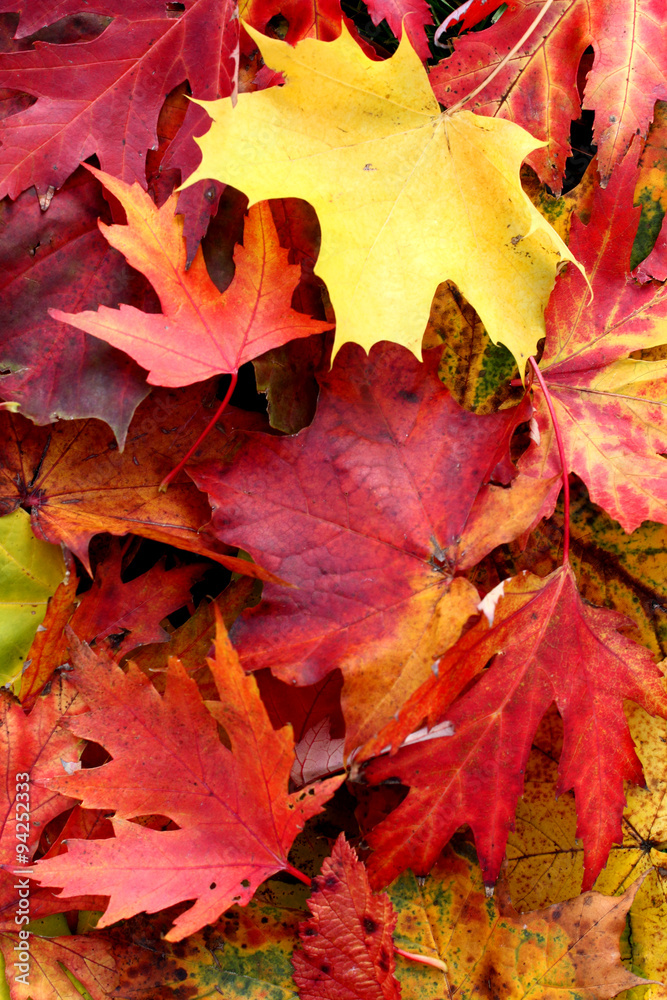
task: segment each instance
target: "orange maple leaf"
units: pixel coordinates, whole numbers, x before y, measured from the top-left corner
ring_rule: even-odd
[[[301,276],[300,266],[288,264],[288,251],[281,247],[268,203],[252,207],[245,222],[244,245],[237,247],[234,256],[236,274],[230,286],[221,294],[208,274],[202,250],[198,250],[190,269],[186,271],[186,250],[182,217],[175,214],[177,195],[172,195],[160,209],[138,184],[129,185],[101,171],[87,167],[122,204],[128,218],[128,226],[98,224],[110,244],[122,252],[131,265],[145,274],[158,294],[164,313],[151,315],[124,303],[117,309],[106,307],[74,314],[55,309],[49,310],[53,318],[70,324],[126,352],[147,370],[150,384],[177,387],[188,385],[221,373],[236,373],[241,365],[272,348],[331,328],[332,323],[313,319],[291,308],[291,298]]]

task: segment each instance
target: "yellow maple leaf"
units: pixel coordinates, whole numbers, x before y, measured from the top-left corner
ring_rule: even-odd
[[[230,99],[201,103],[214,121],[208,133],[198,140],[204,159],[183,187],[211,177],[243,190],[252,203],[269,198],[294,197],[306,199],[316,209],[323,234],[316,272],[326,282],[337,317],[336,351],[349,340],[368,348],[380,340],[391,340],[410,348],[418,357],[433,295],[440,281],[451,279],[477,311],[494,343],[504,343],[516,358],[521,372],[544,332],[544,311],[560,263],[575,260],[563,242],[521,189],[519,173],[523,159],[542,144],[512,122],[479,116],[466,111],[441,113],[423,66],[406,36],[390,60],[369,60],[343,25],[340,37],[331,43],[306,38],[294,47],[248,28],[267,64],[285,75],[286,85],[239,96],[235,107]]]

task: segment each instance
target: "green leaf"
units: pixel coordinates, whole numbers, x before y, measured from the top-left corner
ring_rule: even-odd
[[[8,684],[20,673],[38,627],[43,620],[49,599],[65,576],[66,570],[60,546],[36,539],[31,530],[29,514],[20,508],[0,520],[0,684]]]

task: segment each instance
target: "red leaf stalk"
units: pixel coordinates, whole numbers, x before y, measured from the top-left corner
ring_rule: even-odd
[[[237,371],[230,374],[230,383],[224,398],[210,421],[191,447],[179,462],[164,478],[160,484],[159,489],[160,492],[165,492],[169,484],[181,470],[206,437],[226,408],[233,393],[236,386],[238,375]]]
[[[533,356],[529,356],[529,361],[542,390],[549,410],[556,438],[562,470],[564,498],[564,525],[563,548],[563,566],[569,561],[569,552],[570,530],[569,522],[570,510],[570,500],[569,479],[566,466],[564,447],[559,425],[550,394],[541,372]]]
[[[285,865],[284,870],[308,886],[312,886],[312,879],[304,873],[294,867],[290,864]]]

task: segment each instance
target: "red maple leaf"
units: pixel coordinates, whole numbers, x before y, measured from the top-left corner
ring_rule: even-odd
[[[594,139],[597,145],[601,175],[605,185],[615,165],[623,158],[635,134],[646,135],[656,99],[667,98],[667,45],[661,26],[664,11],[660,0],[621,0],[613,4],[601,3],[591,4],[583,0],[555,0],[541,21],[499,73],[481,90],[472,107],[481,114],[504,117],[517,122],[537,137],[548,141],[548,148],[534,152],[527,160],[554,191],[560,191],[569,144],[570,121],[580,118],[581,106],[577,85],[577,70],[587,46],[595,46],[594,64],[586,79],[583,104],[596,113]],[[455,54],[434,67],[430,79],[438,100],[451,107],[483,83],[539,16],[546,0],[516,0],[493,26],[455,41]]]
[[[72,806],[73,799],[40,787],[40,783],[64,772],[62,761],[76,763],[78,759],[76,741],[71,734],[58,726],[65,714],[83,710],[82,701],[67,681],[60,681],[45,697],[40,699],[28,715],[5,691],[0,698],[0,751],[5,779],[1,790],[0,807],[0,863],[18,869],[32,858],[38,843],[41,831],[50,820]]]
[[[302,948],[293,953],[294,978],[301,1000],[386,1000],[399,1000],[401,994],[399,982],[394,977],[395,963],[392,933],[397,921],[389,898],[385,893],[374,895],[371,890],[365,868],[341,833],[335,843],[330,857],[323,862],[321,873],[314,881],[315,889],[308,901],[312,916],[301,924],[299,930]]]
[[[375,26],[385,19],[395,37],[401,39],[404,28],[409,38],[413,47],[423,61],[431,57],[428,41],[424,30],[425,26],[433,24],[432,12],[425,0],[368,0],[367,9]]]
[[[585,481],[592,500],[602,507],[630,533],[645,519],[667,523],[667,484],[663,454],[667,449],[667,425],[664,414],[664,362],[646,362],[629,357],[632,352],[664,343],[667,312],[667,288],[656,282],[641,284],[629,278],[630,255],[641,211],[632,205],[636,176],[636,159],[629,155],[614,174],[606,189],[595,188],[588,226],[573,217],[569,247],[587,269],[594,295],[592,302],[584,283],[569,271],[560,278],[547,310],[547,340],[540,367],[552,397],[565,448],[566,466]],[[520,468],[525,475],[541,478],[557,475],[561,467],[550,417],[541,391],[535,390],[536,417],[539,439],[521,459]],[[540,511],[544,517],[553,512],[560,487],[556,481]]]
[[[263,565],[296,586],[291,590],[266,586],[262,603],[238,621],[234,634],[245,669],[268,667],[284,681],[312,684],[338,665],[345,675],[344,706],[349,750],[375,733],[430,672],[433,659],[454,642],[470,614],[476,613],[477,594],[467,582],[454,576],[460,556],[459,543],[477,492],[499,467],[501,482],[508,476],[507,445],[513,429],[528,413],[521,408],[483,417],[466,412],[455,403],[437,376],[438,352],[427,352],[423,365],[397,344],[375,346],[368,357],[354,344],[341,350],[331,373],[325,375],[314,423],[292,439],[253,433],[233,436],[233,465],[216,461],[191,469],[195,482],[209,493],[214,512],[211,526],[220,539],[245,548]]]
[[[623,710],[623,699],[632,699],[651,713],[667,716],[667,694],[651,653],[618,633],[629,621],[618,613],[586,605],[578,593],[572,570],[566,565],[544,579],[527,574],[506,582],[491,628],[485,618],[465,634],[448,658],[449,671],[480,671],[495,656],[490,667],[445,713],[453,734],[404,747],[393,757],[380,757],[370,762],[364,774],[373,785],[396,777],[412,789],[403,803],[365,838],[375,850],[367,865],[374,885],[386,884],[407,867],[426,875],[443,846],[462,823],[471,825],[485,879],[492,884],[499,874],[534,733],[553,700],[563,718],[565,732],[557,794],[574,789],[578,816],[577,835],[583,839],[585,856],[584,888],[590,888],[606,861],[613,840],[620,840],[624,798],[623,779],[642,782],[642,772]],[[437,685],[431,685],[432,696],[437,704]],[[451,676],[444,676],[441,684],[451,686]],[[432,716],[430,725],[442,720]]]
[[[71,723],[72,731],[102,744],[114,758],[99,768],[81,771],[49,784],[82,799],[86,808],[115,809],[113,840],[69,841],[68,853],[35,865],[41,883],[62,886],[65,895],[91,893],[111,896],[101,927],[144,910],[154,912],[182,901],[195,899],[193,906],[177,918],[167,940],[179,940],[213,921],[234,903],[246,904],[264,879],[284,868],[294,871],[286,859],[294,838],[308,818],[318,812],[345,778],[340,775],[289,795],[288,781],[295,750],[290,729],[274,730],[263,707],[254,678],[245,676],[220,620],[214,658],[207,660],[222,701],[205,704],[179,660],[170,660],[164,697],[159,694],[144,674],[131,664],[126,674],[105,655],[98,657],[81,645],[74,654],[75,671],[71,677],[91,711]],[[152,814],[167,816],[179,826],[179,830],[154,830],[127,820]],[[218,724],[223,726],[232,744],[231,751],[219,740]]]

